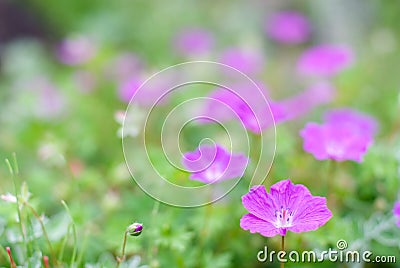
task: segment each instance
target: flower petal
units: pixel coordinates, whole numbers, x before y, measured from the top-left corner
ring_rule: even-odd
[[[244,206],[250,213],[259,218],[272,223],[274,222],[276,218],[274,214],[276,210],[273,203],[273,199],[269,198],[264,186],[263,185],[259,185],[251,188],[250,192],[243,196],[242,197],[242,202]]]
[[[293,232],[305,232],[315,230],[326,223],[332,216],[331,212],[326,205],[326,198],[317,196],[315,197],[309,194],[307,194],[296,200],[297,206],[294,215],[293,222],[293,226],[287,229]]]
[[[246,214],[241,218],[240,223],[240,227],[245,230],[248,230],[252,233],[259,233],[264,236],[268,237],[272,237],[278,234],[281,234],[281,231],[272,224],[269,222],[263,220],[251,214]]]

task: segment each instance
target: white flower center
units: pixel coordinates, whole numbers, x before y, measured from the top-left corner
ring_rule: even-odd
[[[288,208],[283,208],[283,206],[282,205],[280,212],[279,210],[275,211],[275,215],[276,219],[275,226],[278,228],[283,228],[290,227],[292,226],[293,214],[295,213]]]

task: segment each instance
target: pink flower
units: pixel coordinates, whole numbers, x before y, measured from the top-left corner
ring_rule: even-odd
[[[221,56],[221,63],[225,64],[234,68],[248,75],[251,74],[256,74],[262,71],[263,64],[264,60],[262,55],[253,50],[247,50],[235,48],[231,48],[224,51]]]
[[[232,89],[219,88],[210,93],[208,100],[201,113],[203,117],[221,121],[226,121],[232,119],[239,119],[245,128],[254,133],[261,133],[262,130],[273,125],[274,123],[267,100],[267,94],[265,89],[260,84],[258,85],[261,91],[256,91],[239,84],[231,87]],[[211,120],[202,120],[199,122],[208,123],[213,122]],[[271,110],[276,109],[271,103]]]
[[[118,91],[119,99],[127,103],[128,103],[133,99],[135,104],[142,106],[150,106],[158,104],[164,104],[168,99],[168,92],[173,86],[173,78],[171,77],[154,78],[147,81],[142,77],[145,77],[145,74],[139,74],[141,75],[133,76],[120,84]]]
[[[96,53],[96,48],[92,41],[88,38],[84,36],[75,36],[77,37],[70,38],[63,40],[56,50],[56,54],[59,60],[63,63],[67,65],[77,65],[82,64],[86,62],[92,58]]]
[[[200,181],[204,183],[213,183],[225,180],[242,177],[247,166],[249,160],[244,154],[234,154],[229,152],[219,145],[200,145],[195,151],[185,153],[181,163],[191,172],[190,179]]]
[[[36,115],[39,119],[50,120],[55,119],[60,117],[66,112],[67,100],[60,89],[51,81],[44,77],[38,77],[33,80],[29,82],[28,88],[29,88],[33,91],[30,93],[34,95],[34,110],[31,111],[31,113]]]
[[[202,116],[214,119],[221,122],[234,118],[239,119],[246,129],[254,133],[259,133],[265,129],[279,123],[297,118],[306,114],[317,106],[328,103],[333,99],[334,90],[330,84],[321,83],[313,86],[301,93],[297,95],[287,99],[276,101],[270,100],[267,95],[266,90],[261,88],[263,92],[250,92],[238,84],[233,87],[236,91],[219,88],[211,93],[208,97],[209,99],[203,109]],[[200,120],[205,123],[213,122],[210,120]]]
[[[296,11],[282,11],[272,15],[266,22],[266,32],[269,37],[270,38],[280,43],[291,44],[296,44],[305,42],[309,39],[311,31],[310,23],[306,17],[302,14]]]
[[[393,213],[396,218],[397,218],[397,222],[396,223],[399,228],[400,228],[400,201],[396,201],[398,202],[395,202],[393,209]]]
[[[269,195],[263,185],[255,186],[247,194],[242,197],[242,202],[244,206],[250,213],[243,216],[240,221],[241,229],[248,230],[252,233],[259,233],[263,236],[270,237],[277,235],[285,236],[287,230],[298,233],[316,230],[327,222],[333,216],[326,204],[326,198],[317,196],[312,196],[308,189],[303,185],[295,185],[289,180],[283,180],[271,186]]]
[[[200,28],[186,28],[177,34],[174,40],[174,47],[181,55],[186,56],[197,56],[208,52],[212,48],[214,41],[212,34],[208,31],[204,29]]]
[[[318,160],[332,159],[338,161],[352,160],[358,162],[362,162],[364,154],[372,143],[376,125],[375,121],[371,118],[354,111],[349,109],[345,110],[337,110],[332,112],[328,112],[326,116],[327,120],[324,124],[308,123],[300,133],[300,134],[304,141],[303,147],[305,151],[311,153]]]
[[[374,118],[370,116],[348,108],[342,108],[340,109],[335,109],[327,112],[324,118],[326,122],[329,122],[333,124],[341,124],[356,125],[360,132],[373,136],[377,132],[378,126],[377,122]]]
[[[330,45],[320,45],[311,48],[305,51],[301,56],[298,61],[297,66],[299,73],[304,75],[327,76],[332,76],[337,74],[344,69],[348,67],[352,64],[353,60],[353,54],[350,48],[344,46]]]

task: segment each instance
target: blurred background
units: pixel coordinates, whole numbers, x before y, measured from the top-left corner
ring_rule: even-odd
[[[305,250],[334,248],[338,239],[344,239],[357,250],[372,250],[375,254],[400,256],[399,228],[381,224],[393,221],[392,206],[399,197],[400,121],[400,82],[398,73],[400,69],[399,22],[400,7],[396,1],[348,0],[307,1],[136,1],[119,0],[79,1],[0,0],[0,159],[12,159],[16,152],[20,174],[15,178],[17,193],[25,180],[30,193],[29,202],[43,217],[54,250],[60,262],[68,264],[77,246],[75,267],[115,267],[115,256],[119,255],[124,231],[129,224],[136,221],[144,223],[143,235],[128,240],[126,267],[267,267],[258,261],[255,254],[265,246],[278,250],[280,240],[249,233],[239,228],[239,218],[246,213],[239,198],[248,191],[247,184],[240,185],[225,198],[211,206],[189,209],[174,208],[157,202],[143,192],[133,181],[126,167],[122,151],[120,130],[124,111],[135,87],[152,74],[172,65],[191,60],[210,60],[234,66],[264,86],[273,100],[282,100],[297,95],[318,81],[329,82],[335,89],[334,98],[311,111],[301,118],[277,126],[277,149],[273,167],[264,185],[269,186],[277,181],[291,177],[294,182],[307,185],[315,195],[321,195],[319,180],[327,176],[334,181],[336,200],[333,210],[334,216],[322,230],[301,234],[288,233],[287,249]],[[379,132],[363,163],[345,162],[338,164],[333,174],[326,174],[326,162],[318,161],[302,150],[302,141],[298,133],[307,121],[320,122],[325,109],[336,107],[350,107],[371,115],[379,122]],[[26,208],[22,208],[26,239],[22,235],[15,205],[2,197],[0,208],[0,266],[10,267],[5,247],[11,247],[16,262],[24,267],[40,267],[42,256],[50,253],[37,220]],[[339,71],[322,75],[303,75],[298,68],[299,59],[307,49],[322,44],[332,44],[348,48],[352,56]],[[13,180],[4,160],[0,166],[0,194],[15,193]],[[295,21],[294,30],[277,22],[276,15],[287,9],[303,17]],[[60,201],[64,200],[68,205],[78,233],[78,241],[74,243],[70,217]],[[316,265],[327,267],[363,267],[362,264],[343,264],[324,262]],[[186,179],[188,174],[165,167],[164,173]],[[288,267],[311,267],[313,264],[287,264]],[[380,264],[379,267],[398,267],[398,264]],[[164,156],[155,148],[156,159]],[[278,267],[279,263],[271,263],[269,267]],[[136,136],[133,124],[130,134]],[[371,264],[364,267],[378,267]]]

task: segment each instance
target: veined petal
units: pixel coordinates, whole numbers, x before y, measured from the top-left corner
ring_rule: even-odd
[[[281,234],[281,231],[272,224],[269,222],[263,220],[251,214],[246,214],[241,218],[240,223],[240,227],[245,230],[248,230],[252,233],[259,233],[264,236],[268,237],[272,237],[278,234]]]
[[[274,206],[273,201],[269,196],[266,191],[264,185],[258,185],[251,188],[250,192],[243,196],[242,197],[242,202],[244,206],[250,213],[259,218],[272,223],[275,221],[275,214],[274,216],[276,210]]]
[[[289,227],[288,229],[293,232],[305,232],[315,230],[326,223],[332,216],[331,212],[326,205],[326,198],[317,196],[315,197],[311,195],[304,195],[301,200],[297,200],[297,206],[294,213],[293,226]]]

